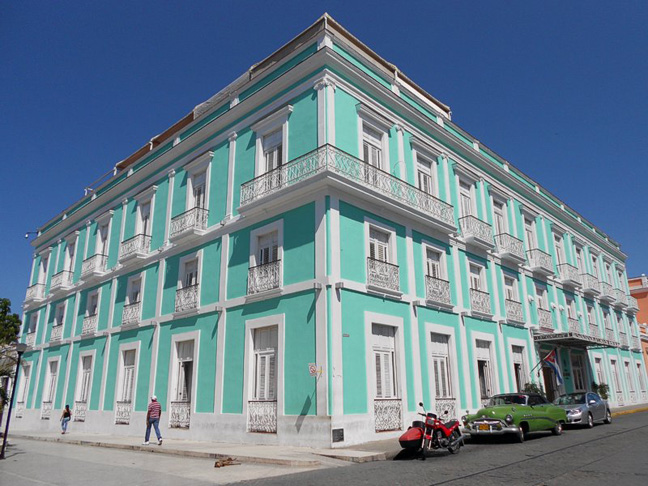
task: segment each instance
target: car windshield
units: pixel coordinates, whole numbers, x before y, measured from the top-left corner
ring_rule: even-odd
[[[509,405],[511,404],[526,405],[527,401],[527,397],[524,395],[498,395],[491,397],[488,403],[489,406]]]
[[[581,404],[585,403],[585,393],[574,393],[576,394],[563,395],[554,400],[554,404],[559,405],[572,405]]]

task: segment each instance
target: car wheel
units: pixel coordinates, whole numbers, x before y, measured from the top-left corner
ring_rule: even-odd
[[[606,416],[604,420],[604,423],[607,424],[611,424],[612,420],[612,416],[610,411],[609,408],[606,412]]]
[[[563,430],[563,426],[561,422],[556,422],[555,426],[552,429],[552,434],[557,436],[562,434]]]
[[[516,436],[516,439],[518,443],[523,443],[525,440],[525,431],[523,427],[521,425],[518,429]]]
[[[591,413],[588,413],[587,422],[587,424],[586,424],[588,428],[592,428],[594,426],[594,422],[593,417]]]

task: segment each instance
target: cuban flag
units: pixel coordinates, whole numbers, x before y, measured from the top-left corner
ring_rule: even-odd
[[[558,385],[563,385],[563,379],[558,365],[557,356],[557,350],[555,347],[554,350],[547,354],[543,360],[549,368],[550,368],[554,371],[557,381]]]

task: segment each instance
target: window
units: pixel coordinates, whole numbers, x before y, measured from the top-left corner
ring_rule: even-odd
[[[182,281],[182,288],[190,287],[198,284],[198,260],[199,259],[195,258],[184,263],[184,277]]]
[[[559,265],[565,262],[565,257],[563,244],[563,240],[562,235],[554,234],[554,245],[556,256],[556,260]]]
[[[89,356],[83,356],[81,362],[81,367],[79,372],[80,376],[79,376],[77,396],[77,401],[85,403],[88,401],[90,392],[91,375],[92,365],[92,356],[88,355]]]
[[[630,364],[628,361],[624,361],[624,365],[626,378],[628,385],[628,391],[631,393],[635,392],[634,381],[632,378],[630,366]]]
[[[441,265],[441,261],[442,253],[434,249],[427,247],[426,250],[426,261],[427,275],[436,279],[441,279],[443,276]]]
[[[597,326],[595,308],[591,305],[587,305],[587,311],[589,324],[592,326]]]
[[[611,286],[613,282],[612,274],[612,271],[610,263],[606,261],[605,264],[605,272],[607,281]]]
[[[459,186],[460,202],[460,216],[463,217],[469,216],[473,214],[473,198],[472,185],[466,183],[461,181]]]
[[[507,233],[506,207],[504,202],[497,200],[493,200],[494,223],[496,235],[501,234]]]
[[[435,398],[452,398],[452,390],[451,373],[449,351],[449,336],[436,333],[431,333],[431,361],[432,373],[434,380],[434,384]]]
[[[255,161],[255,175],[258,176],[279,168],[287,162],[288,146],[288,120],[293,109],[292,105],[287,105],[268,116],[251,126],[252,131],[256,132]],[[281,179],[272,177],[268,182],[271,186],[275,186],[281,183]]]
[[[596,277],[598,277],[598,260],[597,255],[593,254],[591,255],[592,269],[592,275]]]
[[[470,288],[475,290],[484,291],[486,287],[484,284],[484,280],[483,276],[484,268],[480,265],[475,264],[470,262]]]
[[[276,401],[277,379],[277,360],[278,338],[278,326],[272,326],[270,327],[254,329],[254,394],[253,399],[260,401]]]
[[[65,260],[64,269],[70,272],[74,272],[74,259],[75,255],[76,245],[75,241],[70,241],[72,242],[68,242],[66,251],[65,256]]]
[[[35,333],[38,322],[38,313],[36,312],[30,315],[29,323],[28,328],[28,333]]]
[[[582,355],[571,355],[571,360],[572,370],[574,389],[576,391],[586,391],[585,368],[584,361]]]
[[[55,394],[56,390],[57,379],[58,373],[58,361],[50,361],[48,364],[47,377],[45,385],[45,391],[43,395],[43,402],[50,403],[54,401]]]
[[[373,353],[375,368],[376,390],[375,399],[387,399],[397,397],[397,388],[395,372],[395,327],[375,323],[372,325]]]
[[[504,275],[504,281],[505,299],[518,302],[517,283],[518,283],[516,278],[512,276]]]
[[[108,231],[110,223],[105,223],[101,224],[97,227],[97,238],[96,242],[95,251],[98,255],[108,255]]]
[[[536,303],[539,309],[548,310],[549,307],[548,302],[548,297],[547,288],[545,284],[535,283]]]
[[[177,359],[176,376],[175,401],[187,402],[191,402],[192,392],[193,364],[194,348],[194,340],[188,340],[176,343],[176,353]]]
[[[140,302],[141,294],[141,277],[136,277],[129,280],[127,296],[127,305],[134,304]]]
[[[416,165],[417,169],[417,178],[418,188],[424,192],[428,194],[434,194],[434,186],[433,169],[434,165],[429,161],[421,156],[417,153],[417,161]]]
[[[22,374],[23,378],[21,381],[17,401],[22,403],[26,402],[29,391],[29,386],[31,370],[31,364],[24,364],[22,367]]]
[[[489,341],[481,340],[476,340],[476,352],[478,377],[480,392],[480,396],[482,400],[488,399],[493,393],[491,367],[491,344]]]
[[[277,261],[278,257],[279,242],[278,241],[278,231],[273,231],[258,237],[258,244],[257,265],[262,265]]]
[[[641,363],[637,362],[636,365],[636,370],[638,378],[639,384],[639,391],[646,391],[643,372]]]
[[[55,311],[55,317],[54,326],[61,326],[64,324],[65,312],[65,303],[61,303],[56,306]]]
[[[585,268],[584,269],[583,253],[582,248],[579,246],[575,246],[576,267],[580,270],[579,271],[583,272]]]
[[[366,126],[363,126],[363,160],[368,164],[382,170],[382,136],[378,131]]]
[[[622,391],[619,372],[617,365],[617,361],[613,359],[611,359],[610,364],[614,381],[615,392],[620,392]]]
[[[192,176],[191,179],[192,195],[192,199],[190,208],[199,208],[203,209],[206,208],[206,171],[203,171]]]
[[[151,201],[149,201],[138,204],[138,222],[137,233],[140,234],[149,236],[151,233]]]
[[[46,284],[47,275],[49,260],[49,255],[48,255],[41,257],[41,263],[39,273],[38,283],[42,284]]]
[[[522,392],[527,381],[526,363],[524,357],[525,347],[513,345],[512,348],[513,361],[514,375],[515,383],[517,392]]]
[[[566,295],[565,298],[566,298],[567,310],[568,317],[572,319],[576,319],[577,317],[576,307],[574,298],[571,297]]]
[[[617,271],[618,284],[618,288],[623,289],[624,287],[623,283],[625,279],[624,280],[623,272],[621,271]]]
[[[389,262],[390,258],[389,251],[389,246],[390,234],[373,227],[370,227],[369,234],[369,258],[385,262]]]
[[[598,381],[597,383],[599,384],[606,383],[607,380],[605,379],[603,371],[602,362],[601,358],[597,357],[595,359],[595,368],[596,376]]]
[[[609,312],[604,310],[603,312],[604,318],[605,328],[608,330],[612,331],[612,324]]]
[[[269,172],[278,168],[283,164],[282,149],[282,130],[278,130],[263,137],[263,157],[265,165],[265,172]]]
[[[99,291],[95,290],[88,294],[86,310],[86,316],[96,316],[98,309],[99,295]]]
[[[122,376],[120,392],[120,401],[130,403],[133,398],[133,393],[134,385],[136,350],[132,349],[130,350],[126,350],[122,352]]]
[[[526,243],[529,250],[533,249],[537,247],[535,236],[535,221],[529,217],[525,217],[524,219],[525,237]]]

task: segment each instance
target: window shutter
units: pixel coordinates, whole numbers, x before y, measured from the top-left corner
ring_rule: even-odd
[[[266,387],[267,375],[267,362],[266,364],[267,356],[259,356],[259,388],[258,399],[263,400],[266,398],[266,393],[267,385]]]
[[[274,400],[276,397],[276,359],[274,354],[270,354],[272,355],[267,356],[268,364],[268,387],[267,400]]]
[[[383,391],[382,368],[381,357],[380,353],[375,353],[375,360],[376,382],[376,398],[383,398]]]

